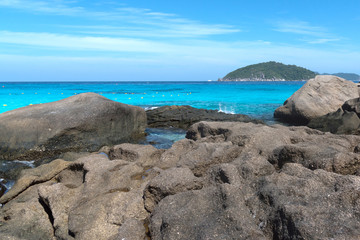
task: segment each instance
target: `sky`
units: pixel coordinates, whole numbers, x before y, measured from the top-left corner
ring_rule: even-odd
[[[158,0],[125,0],[121,1],[107,0],[0,0],[0,81],[200,81],[215,80],[238,68],[261,62],[274,61],[301,66],[320,73],[350,72],[360,74],[360,0],[337,1],[331,0],[279,0],[275,1],[263,0],[242,1],[238,0],[184,0],[180,1]]]

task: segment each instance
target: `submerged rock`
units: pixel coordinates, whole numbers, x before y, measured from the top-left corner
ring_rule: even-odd
[[[274,113],[274,117],[282,121],[298,125],[304,125],[308,124],[310,120],[335,111],[346,101],[350,99],[359,97],[359,91],[357,85],[353,82],[335,76],[319,75],[312,79],[308,80],[304,85],[289,98],[285,101],[284,105],[276,109]]]
[[[94,93],[83,93],[55,102],[50,103],[33,105],[0,114],[0,158],[5,160],[22,159],[34,159],[54,157],[64,152],[79,151],[96,151],[101,147],[105,145],[111,145],[135,140],[144,135],[144,131],[146,126],[146,115],[144,110],[138,107],[127,105],[112,101],[104,97]]]
[[[161,107],[151,110],[146,111],[148,122],[149,127],[171,127],[187,129],[193,124],[202,121],[227,121],[246,122],[263,123],[262,121],[253,119],[246,115],[240,114],[227,114],[216,110],[198,109],[187,105],[183,106],[165,106]]]
[[[360,136],[348,135],[335,135],[304,127],[267,126],[261,124],[226,122],[200,122],[191,126],[187,134],[188,139],[179,140],[169,150],[158,150],[151,146],[124,144],[102,148],[100,154],[92,154],[70,162],[59,160],[35,169],[26,170],[13,188],[0,199],[4,205],[0,210],[0,238],[27,239],[145,239],[150,237],[155,240],[166,239],[356,239],[360,234],[360,157]]]

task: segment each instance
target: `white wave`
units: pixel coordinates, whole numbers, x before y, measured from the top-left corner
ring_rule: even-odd
[[[145,111],[152,110],[159,108],[160,107],[144,107],[144,109]]]
[[[222,104],[219,104],[219,108],[218,112],[222,112],[228,114],[236,114],[235,109],[234,111],[233,107],[222,106]]]
[[[16,160],[12,161],[15,162],[23,164],[28,166],[32,168],[34,168],[35,167],[34,162],[35,161],[25,161]]]

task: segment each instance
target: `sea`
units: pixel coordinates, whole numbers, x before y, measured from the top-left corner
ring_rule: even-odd
[[[146,81],[142,82],[0,82],[0,114],[4,112],[18,108],[36,104],[42,104],[59,100],[82,93],[89,92],[97,93],[112,100],[127,104],[139,106],[146,110],[155,108],[166,105],[189,105],[196,108],[212,109],[231,114],[245,114],[264,121],[269,124],[273,124],[277,122],[273,117],[274,110],[279,106],[305,83],[304,81],[254,82],[219,82],[215,81],[197,82],[149,82]],[[158,148],[170,148],[174,142],[185,137],[185,131],[180,129],[149,129],[146,130],[148,134],[147,139],[140,143],[145,144],[151,144]],[[0,158],[0,181],[10,189],[15,180],[3,176],[10,169],[14,169],[18,166],[25,165],[30,168],[34,166],[32,162],[10,161],[2,161]]]
[[[272,112],[305,83],[301,81],[261,82],[223,82],[211,81],[209,82],[24,82],[0,83],[0,113],[26,106],[36,104],[40,104],[60,100],[78,94],[86,92],[94,92],[115,101],[138,106],[148,109],[166,105],[188,105],[198,108],[213,109],[232,114],[237,113],[246,114],[266,121],[270,123],[274,121]]]

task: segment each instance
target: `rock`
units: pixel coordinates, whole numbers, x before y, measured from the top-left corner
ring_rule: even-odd
[[[339,134],[360,134],[360,118],[359,120],[360,112],[360,98],[355,98],[357,99],[352,99],[345,102],[337,111],[327,114],[323,116],[312,119],[307,126],[311,128],[317,129],[324,132],[329,132]]]
[[[54,230],[48,215],[43,206],[39,200],[37,192],[39,185],[32,185],[21,193],[14,199],[3,206],[0,211],[0,239],[24,239],[35,240],[40,239],[45,240],[50,239],[54,239]],[[8,193],[3,196],[4,198]]]
[[[266,239],[261,230],[257,227],[253,218],[245,205],[245,201],[241,193],[241,190],[228,184],[224,184],[217,187],[211,187],[195,191],[189,191],[166,197],[160,202],[152,216],[151,221],[151,233],[152,239],[224,239]]]
[[[147,233],[148,231],[145,224],[141,221],[136,220],[134,219],[131,219],[127,220],[120,226],[117,234],[110,238],[110,240],[123,240],[121,239],[128,240],[135,240],[150,239],[150,238]]]
[[[18,231],[24,231],[30,227],[34,228],[33,232],[38,234],[37,239],[51,239],[47,233],[40,232],[41,228],[40,223],[44,226],[50,226],[52,237],[59,239],[109,239],[113,237],[129,234],[123,231],[135,231],[128,225],[135,222],[143,224],[142,232],[136,235],[146,235],[145,222],[149,214],[144,207],[143,192],[148,181],[158,174],[155,168],[147,171],[136,163],[122,160],[111,160],[103,154],[94,154],[77,159],[72,162],[65,162],[61,160],[57,160],[34,169],[23,171],[22,176],[11,191],[4,195],[0,200],[5,206],[0,211],[0,215],[9,216],[15,221],[5,221],[0,224],[0,238],[3,239],[3,232],[11,236],[18,236]],[[29,210],[29,221],[33,221],[32,225],[20,225],[23,229],[17,229],[18,223],[26,201],[34,202],[34,208]],[[43,214],[41,218],[35,215],[34,211]],[[40,227],[35,227],[38,223]]]
[[[202,183],[194,175],[188,168],[172,168],[166,170],[162,172],[156,177],[150,181],[145,190],[144,195],[144,199],[145,207],[149,212],[153,211],[158,202],[167,196],[175,194],[181,192],[198,189],[202,188]]]
[[[17,196],[31,186],[34,185],[51,180],[53,178],[63,170],[69,166],[69,162],[66,162],[60,159],[59,159],[47,164],[45,164],[33,169],[26,169],[21,172],[19,180],[16,183],[9,191],[8,193],[0,198],[0,204],[4,204]]]
[[[359,118],[360,116],[360,98],[354,98],[356,99],[351,99],[345,102],[341,107],[344,111],[353,112],[355,112],[358,116]]]
[[[358,134],[359,132],[360,120],[357,114],[354,112],[344,111],[341,107],[336,111],[317,118],[312,119],[307,126],[311,128],[317,129],[324,132],[329,132],[339,134]]]
[[[24,160],[54,157],[64,152],[96,151],[101,147],[105,145],[112,145],[135,140],[143,136],[146,125],[146,115],[144,110],[138,107],[127,105],[112,101],[104,97],[94,93],[83,93],[58,101],[50,103],[29,106],[0,114],[0,158],[5,160],[24,159]]]
[[[0,161],[0,178],[2,178],[8,180],[17,180],[22,170],[27,169],[34,167],[33,162],[25,161]]]
[[[148,122],[149,127],[171,127],[187,129],[191,125],[200,121],[227,121],[246,122],[263,123],[262,121],[253,119],[245,115],[239,114],[228,114],[214,110],[198,109],[187,105],[181,106],[172,105],[174,106],[165,106],[161,107],[151,110],[146,111]]]
[[[340,175],[319,170],[312,171],[297,164],[292,163],[284,165],[281,172],[277,174],[273,174],[265,177],[261,183],[259,194],[260,200],[269,207],[269,217],[266,222],[269,228],[273,229],[273,234],[272,239],[357,239],[360,234],[360,230],[358,227],[360,223],[360,178],[355,176]]]
[[[304,125],[308,124],[310,120],[335,111],[346,101],[353,98],[359,98],[358,86],[354,83],[335,76],[319,75],[312,79],[308,80],[306,84],[297,91],[289,98],[285,101],[284,105],[276,109],[274,113],[274,117],[282,121],[298,125]]]
[[[58,157],[66,161],[74,161],[82,157],[88,156],[92,153],[88,152],[66,152],[62,154]]]
[[[360,234],[360,135],[335,135],[304,127],[269,126],[261,124],[230,122],[200,122],[191,126],[187,134],[188,138],[177,142],[169,150],[158,150],[148,146],[125,144],[102,148],[100,153],[94,153],[71,162],[61,169],[65,161],[59,160],[35,169],[23,171],[17,184],[23,187],[14,187],[13,193],[8,192],[0,200],[7,199],[0,211],[0,238],[35,239],[136,239],[214,239],[356,239]]]
[[[5,185],[3,184],[3,180],[2,182],[0,178],[0,197],[5,193],[7,189]]]
[[[165,151],[157,149],[156,148],[150,145],[141,145],[125,143],[125,144],[116,145],[108,150],[107,153],[108,154],[110,159],[117,159],[126,161],[131,162],[136,162],[142,166],[146,168],[146,167],[155,166],[156,164],[160,159],[161,154]]]

